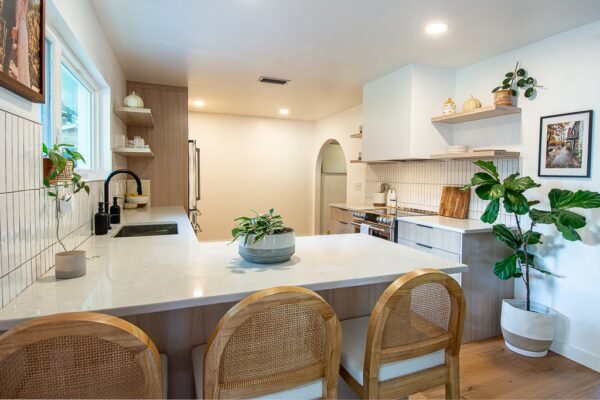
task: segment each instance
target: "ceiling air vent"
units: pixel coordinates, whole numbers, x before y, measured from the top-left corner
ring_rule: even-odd
[[[286,79],[275,78],[262,76],[259,78],[259,82],[264,83],[280,85],[284,85],[290,82],[290,80]]]

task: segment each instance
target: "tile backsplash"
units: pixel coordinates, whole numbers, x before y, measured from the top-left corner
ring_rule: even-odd
[[[385,164],[368,164],[366,170],[365,203],[372,204],[373,192],[378,192],[381,184],[385,182],[397,191],[398,206],[421,209],[438,212],[443,186],[461,186],[469,182],[473,174],[481,170],[469,160],[457,160],[447,161],[433,160],[431,161],[413,161]],[[521,172],[520,158],[498,158],[493,159],[502,178],[516,172]],[[487,202],[481,200],[472,192],[468,218],[479,219],[485,209]],[[502,209],[498,219],[504,223],[509,222],[508,217]]]
[[[62,250],[56,238],[56,217],[54,201],[47,196],[48,189],[42,185],[41,132],[41,124],[5,111],[0,110],[0,305],[5,306],[27,287],[52,268],[54,261],[54,254]],[[92,219],[97,208],[97,204],[103,197],[103,181],[88,182],[91,190],[89,197],[84,191],[75,195],[73,211],[60,218],[60,236],[69,251],[78,246],[92,235]]]

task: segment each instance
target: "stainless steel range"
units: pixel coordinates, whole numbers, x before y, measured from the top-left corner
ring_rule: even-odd
[[[355,231],[360,233],[361,225],[367,234],[396,242],[397,240],[397,217],[415,216],[437,215],[437,213],[429,211],[410,208],[397,208],[383,207],[365,210],[359,210],[352,213],[354,220],[351,224],[355,226]]]

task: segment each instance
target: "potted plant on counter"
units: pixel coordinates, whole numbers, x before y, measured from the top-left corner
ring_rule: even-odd
[[[60,216],[73,211],[73,196],[82,190],[89,195],[90,188],[72,168],[77,160],[85,163],[84,157],[79,153],[73,150],[74,145],[66,144],[54,145],[50,148],[43,143],[44,165],[44,176],[43,183],[46,188],[50,189],[47,194],[54,202],[56,221],[56,238],[63,250],[55,255],[55,274],[57,279],[68,279],[86,275],[86,252],[78,250],[68,251],[60,237]],[[70,162],[71,164],[70,178],[57,184],[60,176],[65,177]],[[50,165],[46,168],[46,159]]]
[[[530,98],[536,94],[536,89],[543,86],[538,85],[536,79],[528,75],[528,72],[520,66],[519,62],[517,62],[514,71],[506,73],[501,85],[494,88],[492,92],[494,95],[494,104],[499,105],[512,105],[513,96],[514,97],[518,96],[518,90],[521,89],[525,90],[524,94],[526,98]]]
[[[548,194],[550,210],[541,210],[533,207],[540,201],[529,201],[524,194],[527,190],[541,186],[528,177],[519,177],[518,172],[501,181],[495,165],[492,161],[480,161],[473,162],[483,170],[472,177],[471,182],[462,189],[467,190],[475,186],[475,192],[480,199],[490,201],[480,220],[491,224],[495,223],[502,203],[506,212],[514,217],[515,227],[510,228],[504,224],[493,224],[493,232],[496,238],[510,248],[510,255],[494,264],[493,271],[495,275],[504,280],[513,278],[522,279],[526,290],[525,300],[505,299],[502,304],[501,327],[506,346],[513,351],[523,355],[538,357],[545,356],[554,338],[557,312],[543,305],[531,302],[531,270],[550,275],[552,274],[540,266],[531,250],[531,246],[542,244],[542,234],[534,229],[540,225],[554,225],[563,238],[569,241],[580,241],[581,237],[577,231],[586,225],[586,218],[571,210],[579,208],[600,208],[600,193],[580,190],[575,192],[553,188]]]
[[[256,216],[252,217],[243,216],[235,219],[237,224],[232,230],[233,241],[239,240],[239,255],[247,261],[255,263],[268,264],[284,262],[290,259],[295,251],[295,235],[293,229],[284,226],[282,216],[274,214],[274,209],[270,209],[268,213],[260,214],[255,211]]]

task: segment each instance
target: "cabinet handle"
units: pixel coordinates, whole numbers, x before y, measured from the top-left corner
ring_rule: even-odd
[[[433,227],[425,225],[420,224],[416,224],[417,226],[429,229],[433,229]]]
[[[348,222],[341,221],[337,221],[340,223],[346,225],[348,225]]]
[[[418,243],[415,243],[419,246],[429,249],[433,249],[433,247],[431,246],[416,242]]]

